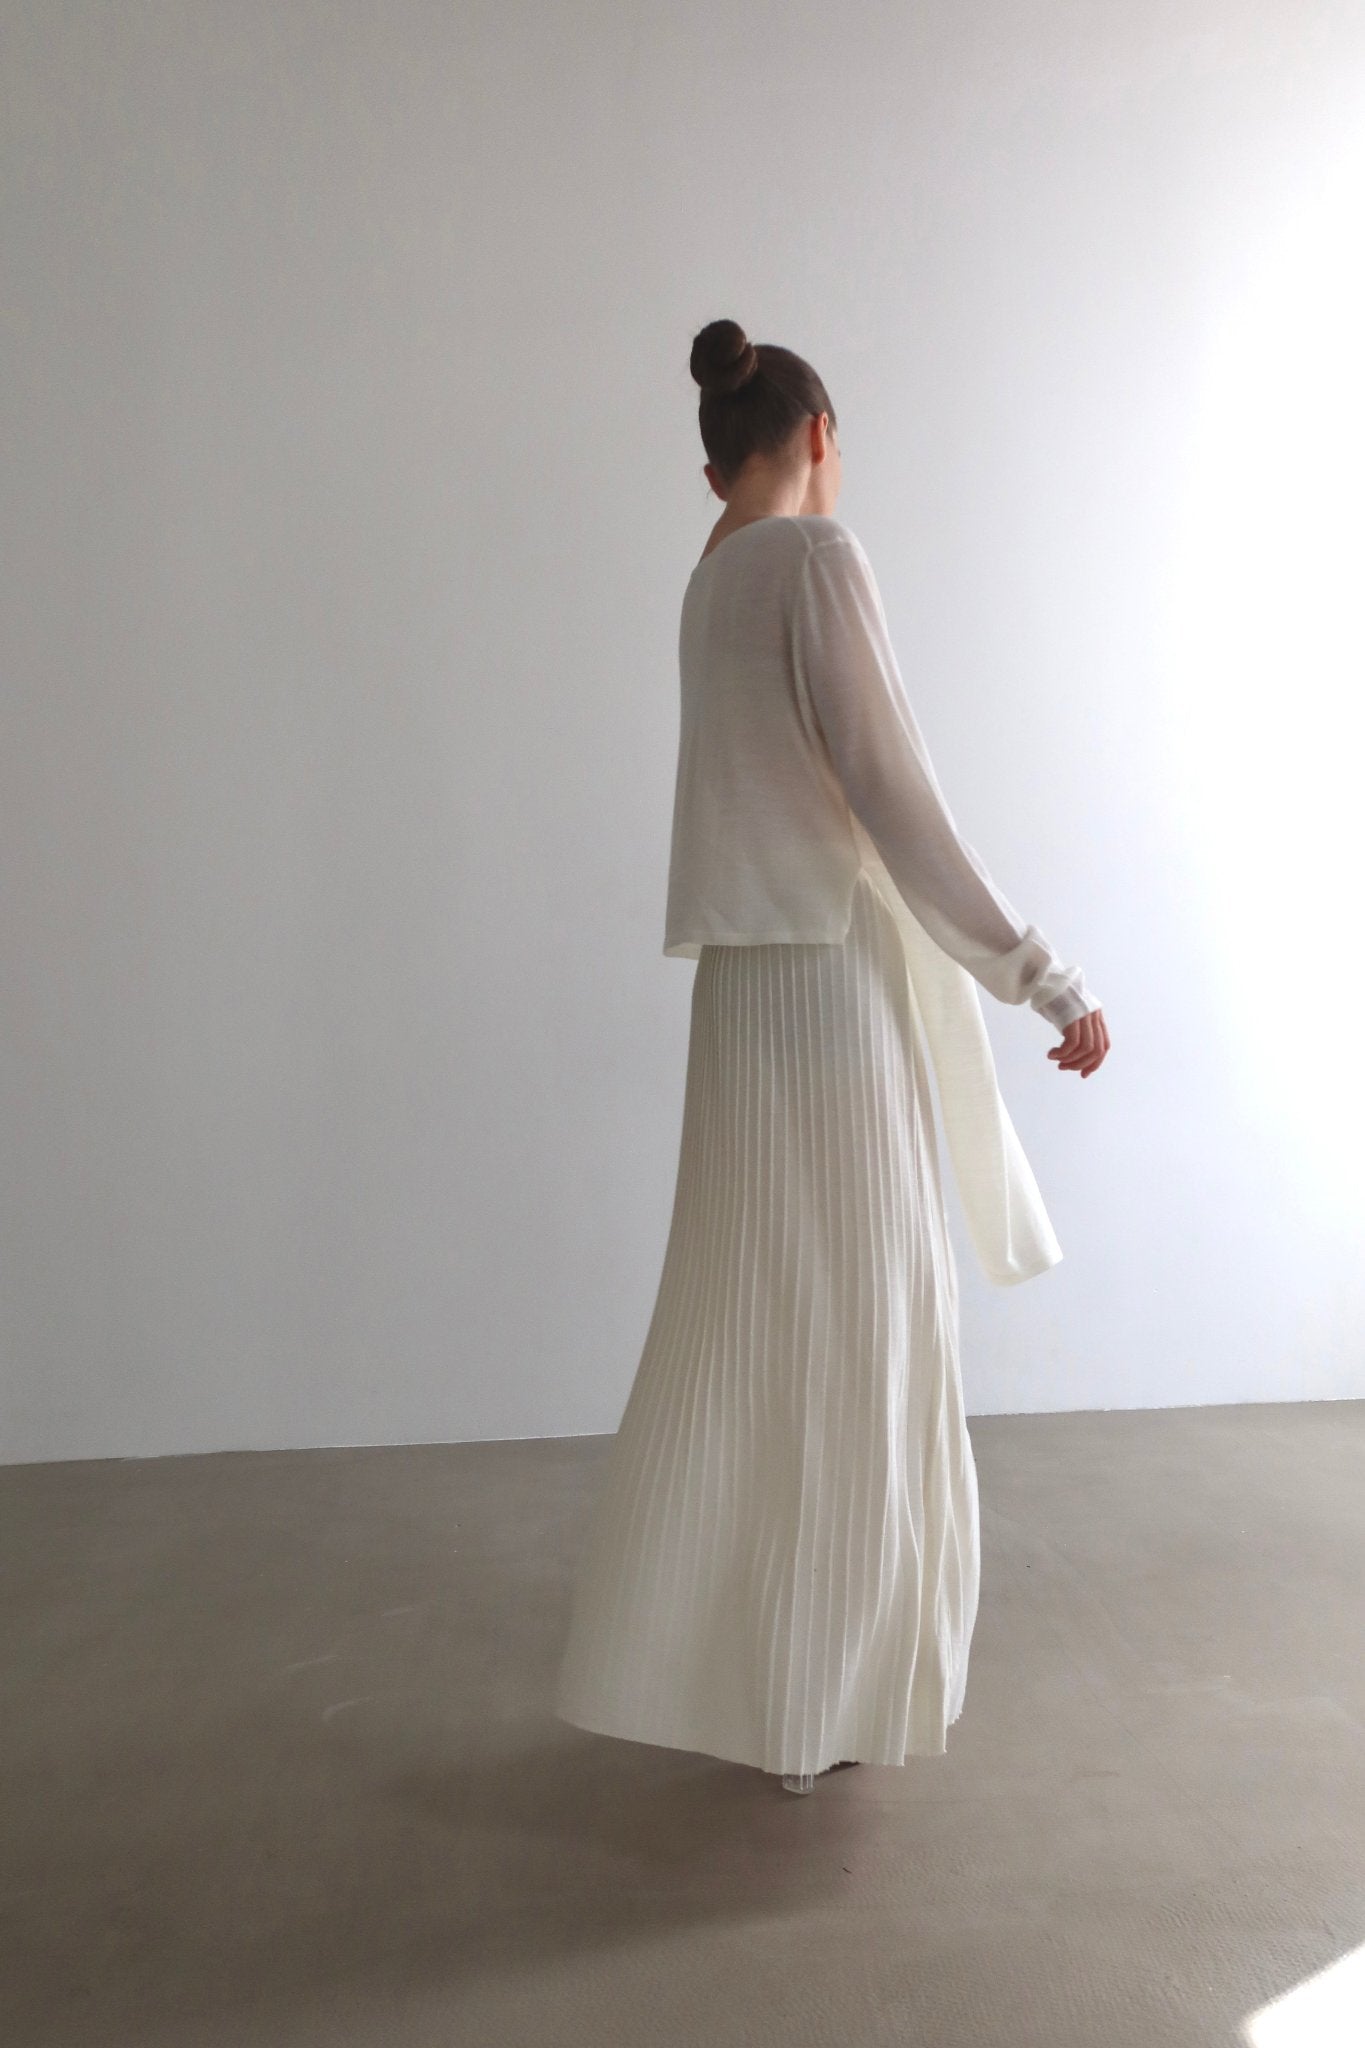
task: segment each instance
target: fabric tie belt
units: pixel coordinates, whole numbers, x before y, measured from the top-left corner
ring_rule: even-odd
[[[948,1151],[972,1243],[983,1272],[994,1285],[1009,1286],[1039,1275],[1064,1257],[1033,1174],[1001,1094],[976,980],[936,944],[912,913],[868,836],[859,833],[864,868],[891,910],[901,934],[911,992],[932,1061]]]

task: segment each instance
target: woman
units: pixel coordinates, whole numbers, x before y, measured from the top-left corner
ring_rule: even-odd
[[[655,1309],[585,1540],[554,1706],[559,1717],[592,1731],[712,1754],[770,1771],[794,1792],[841,1764],[939,1754],[962,1707],[979,1580],[977,1487],[959,1374],[957,1278],[946,1223],[929,1073],[931,1059],[967,1222],[989,1278],[1008,1285],[1048,1268],[1062,1256],[998,1092],[976,988],[1037,1010],[1063,1034],[1048,1057],[1086,1078],[1103,1062],[1110,1040],[1093,992],[995,887],[948,811],[900,679],[873,570],[855,534],[833,515],[841,477],[834,411],[821,380],[801,358],[722,319],[698,333],[691,354],[709,482],[725,507],[686,586],[680,626],[681,719],[664,952],[696,959],[676,1196]]]

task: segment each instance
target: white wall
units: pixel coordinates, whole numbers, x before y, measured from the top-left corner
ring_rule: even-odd
[[[986,1004],[1004,1088],[1067,1255],[1050,1275],[1003,1293],[979,1280],[960,1227],[965,1377],[972,1412],[1362,1395],[1359,830],[1346,778],[1359,756],[1365,9],[1292,0],[933,0],[919,7],[589,4],[30,0],[4,7],[3,1118],[2,1459],[19,1461],[235,1448],[543,1436],[614,1429],[650,1315],[673,1193],[692,967],[660,953],[676,733],[676,606],[711,520],[686,355],[697,326],[725,314],[810,356],[840,412],[847,518],[876,564],[903,667],[957,818],[1005,890],[1101,992],[1115,1048],[1092,1080],[1057,1074],[1041,1019]]]

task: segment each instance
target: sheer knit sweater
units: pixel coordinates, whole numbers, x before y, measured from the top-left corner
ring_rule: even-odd
[[[879,590],[866,552],[850,527],[831,515],[773,515],[737,528],[696,564],[685,589],[679,629],[681,708],[664,953],[695,958],[705,943],[838,942],[849,929],[854,881],[860,867],[879,864],[933,942],[1000,1002],[1030,1005],[1058,1029],[1100,1005],[1078,966],[1064,964],[1040,929],[1020,916],[958,831],[932,766],[893,651]]]

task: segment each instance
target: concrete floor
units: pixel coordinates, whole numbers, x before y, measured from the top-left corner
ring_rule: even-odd
[[[1364,2038],[1365,1927],[1365,1402],[974,1419],[982,1508],[982,1593],[964,1713],[942,1758],[834,1773],[801,1799],[748,1767],[581,1733],[547,1713],[571,1573],[608,1438],[47,1464],[0,1470],[3,1858],[0,1874],[0,2037],[8,2048],[201,2048],[201,2044],[505,2048],[924,2044],[924,2048],[1337,2048]]]

